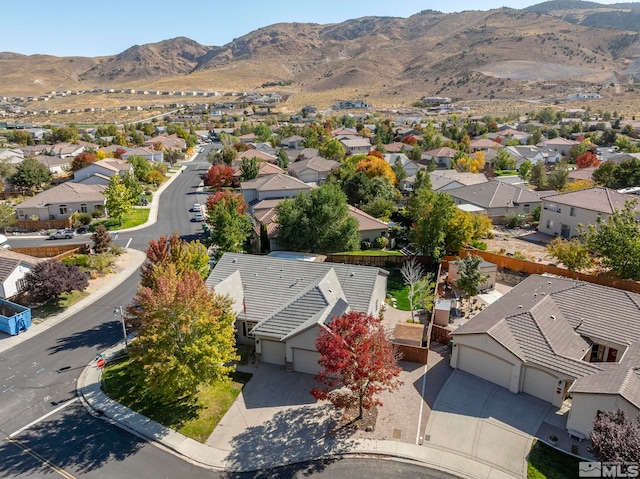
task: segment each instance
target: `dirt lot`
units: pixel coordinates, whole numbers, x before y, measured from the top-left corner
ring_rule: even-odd
[[[495,236],[491,239],[482,240],[487,243],[487,252],[505,254],[536,262],[555,263],[556,261],[547,254],[546,247],[542,243],[537,240],[534,241],[521,238],[536,232],[535,228],[521,228],[511,229],[501,226],[495,226],[491,233]]]

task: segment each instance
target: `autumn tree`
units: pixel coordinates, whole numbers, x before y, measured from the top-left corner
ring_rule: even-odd
[[[565,239],[558,237],[548,243],[546,247],[549,255],[565,265],[569,270],[578,271],[588,269],[593,265],[593,260],[590,254],[588,245],[579,238]]]
[[[232,199],[236,200],[237,207],[237,211],[242,214],[246,213],[247,208],[247,204],[245,203],[241,194],[232,192],[233,191],[219,191],[213,194],[208,196],[207,201],[207,211],[213,210],[216,206],[216,205],[222,201],[227,201]]]
[[[586,151],[586,152],[580,155],[576,159],[576,164],[578,168],[598,167],[601,163],[597,156],[594,152],[590,151]]]
[[[139,325],[137,338],[129,346],[133,382],[143,395],[147,394],[154,398],[171,402],[183,398],[192,398],[200,385],[226,380],[235,367],[231,363],[238,358],[236,354],[233,323],[235,319],[230,298],[218,295],[207,287],[203,278],[198,272],[189,270],[178,273],[174,264],[154,269],[154,288],[141,286],[134,299],[135,306],[127,309],[128,318]]]
[[[104,225],[100,224],[96,226],[92,235],[93,247],[94,252],[98,254],[103,253],[109,250],[112,240],[112,238]]]
[[[295,251],[322,253],[333,253],[341,251],[350,251],[359,249],[360,238],[357,221],[349,213],[346,196],[336,184],[326,183],[306,193],[299,193],[296,197],[285,199],[276,206],[276,212],[278,223],[278,244],[284,248]]]
[[[621,463],[628,462],[636,463],[640,457],[640,415],[630,419],[624,410],[620,408],[615,411],[609,411],[599,412],[594,420],[590,435],[591,445],[588,450],[600,461]]]
[[[418,190],[410,197],[407,207],[407,214],[413,223],[410,234],[411,240],[422,250],[423,254],[431,257],[434,261],[439,262],[444,255],[447,249],[446,243],[447,229],[452,220],[456,217],[457,208],[452,197],[445,193],[435,193],[431,190],[423,187]]]
[[[637,209],[637,200],[626,202],[624,209],[616,211],[607,218],[598,215],[595,225],[591,224],[582,232],[582,236],[590,249],[601,256],[603,265],[611,270],[614,275],[624,279],[640,280],[640,230],[636,221],[638,215]]]
[[[88,152],[84,152],[75,156],[71,164],[71,170],[76,171],[81,169],[97,161],[98,159],[96,154]]]
[[[48,260],[36,264],[33,269],[25,275],[25,280],[26,284],[25,291],[29,293],[30,298],[37,302],[42,302],[59,297],[62,293],[74,291],[84,291],[88,285],[88,276],[76,266],[71,264],[66,264],[57,260]]]
[[[118,175],[114,175],[105,189],[104,194],[106,201],[105,205],[109,216],[115,219],[120,224],[122,224],[122,218],[133,210],[133,202],[129,192]]]
[[[312,395],[319,400],[329,400],[337,408],[358,408],[358,415],[356,419],[362,418],[363,410],[383,405],[377,396],[384,391],[392,391],[398,388],[401,383],[398,378],[401,371],[392,345],[387,338],[381,320],[362,312],[351,311],[333,319],[326,327],[322,329],[315,342],[316,347],[321,356],[319,362],[322,369],[315,379],[325,386],[311,390]],[[345,388],[349,392],[344,395],[343,390],[335,388]]]
[[[195,271],[204,279],[209,275],[209,258],[207,252],[206,247],[198,241],[190,242],[181,239],[178,232],[174,232],[171,236],[162,235],[156,240],[151,240],[148,245],[146,252],[147,257],[141,268],[140,277],[141,275],[140,285],[147,287],[154,287],[154,283],[157,276],[155,269],[165,267],[169,264],[173,265],[177,274],[181,276],[184,271]]]
[[[369,177],[382,176],[387,177],[392,185],[396,185],[396,178],[392,168],[385,160],[374,156],[368,156],[358,162],[355,168],[356,173],[360,171],[364,172]]]
[[[546,169],[544,163],[541,161],[537,161],[531,168],[529,174],[529,183],[533,185],[539,189],[543,189],[547,187],[548,183],[548,179]]]
[[[205,181],[206,186],[214,188],[219,188],[232,186],[233,182],[233,168],[223,163],[222,163],[211,166],[209,169],[206,176]]]
[[[483,154],[481,156],[476,154],[472,157],[464,155],[456,159],[455,163],[455,167],[456,171],[461,172],[477,173],[484,168],[484,153],[480,152],[475,152]]]

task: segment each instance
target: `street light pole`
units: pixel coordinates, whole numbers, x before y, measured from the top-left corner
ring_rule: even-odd
[[[128,342],[127,333],[124,315],[122,306],[121,305],[119,306],[115,306],[114,311],[114,316],[120,316],[121,324],[122,324],[125,346],[125,351],[128,355]]]

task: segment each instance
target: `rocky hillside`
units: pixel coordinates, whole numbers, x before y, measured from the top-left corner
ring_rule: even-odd
[[[595,2],[576,0],[551,0],[527,8],[524,10],[556,16],[568,22],[579,25],[602,28],[610,28],[624,30],[640,31],[640,3],[634,2],[604,5]]]
[[[592,85],[631,84],[637,72],[640,55],[640,35],[634,31],[594,25],[594,14],[624,13],[625,19],[640,12],[636,4],[601,5],[591,2],[560,0],[540,4],[525,10],[507,8],[446,14],[430,10],[423,11],[408,18],[364,17],[330,25],[291,23],[274,24],[249,33],[223,46],[209,47],[184,37],[132,47],[118,55],[98,58],[28,56],[0,53],[0,95],[33,95],[60,88],[75,89],[107,86],[166,89],[255,89],[264,84],[282,83],[288,86],[289,94],[316,94],[331,92],[331,99],[349,95],[377,97],[440,95],[477,99],[518,98],[545,82],[561,83],[569,88]]]

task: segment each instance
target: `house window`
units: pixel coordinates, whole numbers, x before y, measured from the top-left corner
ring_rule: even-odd
[[[25,290],[27,286],[27,282],[25,278],[21,278],[16,281],[16,289],[18,293],[19,293]]]
[[[20,210],[22,209],[18,210],[18,215],[19,219],[20,217],[24,217],[25,215],[24,210]]]
[[[553,220],[547,220],[547,222],[546,226],[548,229],[553,228]]]
[[[575,217],[576,215],[576,209],[575,207],[571,207],[570,212],[570,216],[571,216]]]
[[[63,204],[59,205],[59,211],[61,215],[66,215],[68,212],[67,205]]]
[[[548,210],[548,211],[561,213],[561,206],[555,203],[549,202],[550,203],[546,203],[544,209]]]
[[[524,204],[523,207],[523,212],[525,213],[529,213],[530,211],[530,204]]]
[[[81,204],[80,207],[80,212],[83,213],[88,213],[88,209],[86,204]]]

